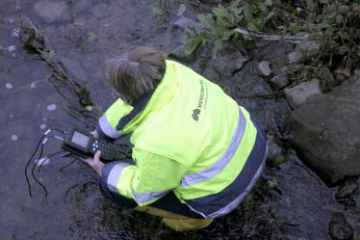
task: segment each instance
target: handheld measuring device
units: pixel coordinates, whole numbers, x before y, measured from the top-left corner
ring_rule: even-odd
[[[93,137],[91,133],[74,127],[71,127],[67,132],[62,145],[62,148],[74,154],[84,158],[91,157],[99,150],[101,151],[101,160],[107,162],[115,160],[121,158],[121,152],[117,150],[113,144],[109,143],[102,139],[97,139]]]

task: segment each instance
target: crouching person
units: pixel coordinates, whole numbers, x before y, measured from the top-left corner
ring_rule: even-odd
[[[164,224],[173,229],[179,231],[203,228],[209,226],[214,219],[228,214],[239,205],[260,175],[266,154],[266,138],[256,121],[246,109],[240,106],[218,86],[184,65],[166,59],[161,52],[148,47],[134,47],[105,63],[104,73],[106,81],[121,95],[100,119],[95,131],[98,136],[114,139],[130,134],[130,141],[133,146],[132,157],[133,162],[116,161],[104,165],[99,159],[101,152],[96,153],[94,158],[85,160],[101,177],[100,187],[104,196],[120,206],[127,207],[162,217]]]

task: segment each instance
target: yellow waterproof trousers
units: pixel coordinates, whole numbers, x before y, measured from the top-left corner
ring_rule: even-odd
[[[148,213],[152,215],[162,217],[162,222],[168,227],[176,231],[183,231],[199,229],[208,227],[213,221],[215,219],[198,219],[187,217],[170,212],[149,206],[145,206],[139,207],[139,206],[135,208],[135,210]]]

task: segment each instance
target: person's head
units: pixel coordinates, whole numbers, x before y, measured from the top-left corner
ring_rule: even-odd
[[[105,62],[104,73],[105,80],[119,93],[122,99],[128,102],[131,102],[138,99],[142,95],[156,87],[156,83],[162,79],[165,71],[165,58],[162,52],[148,47],[134,47],[125,51],[120,55]]]

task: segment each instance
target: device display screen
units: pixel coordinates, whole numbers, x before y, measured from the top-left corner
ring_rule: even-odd
[[[87,148],[88,142],[89,144],[90,139],[89,137],[79,132],[75,131],[74,132],[74,133],[71,139],[71,142],[80,146],[84,148]]]

